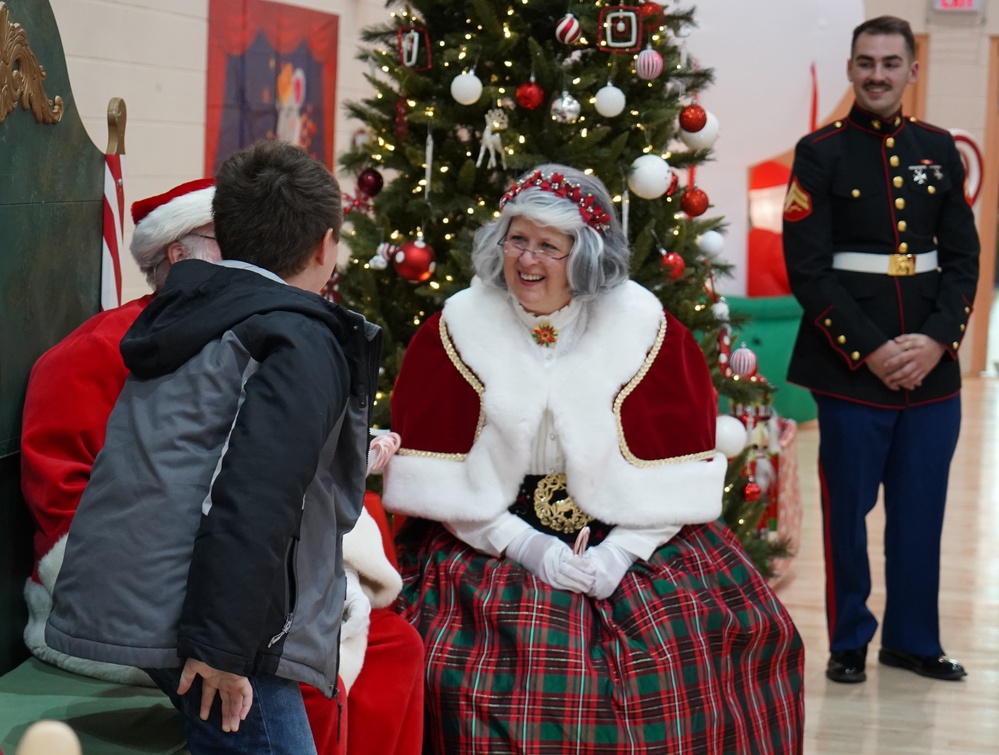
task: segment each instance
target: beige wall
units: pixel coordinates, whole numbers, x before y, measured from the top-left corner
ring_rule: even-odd
[[[119,0],[50,0],[63,42],[74,97],[91,138],[103,150],[107,144],[106,108],[110,97],[124,97],[127,109],[125,181],[126,204],[203,175],[208,0]],[[304,0],[296,5],[338,15],[340,32],[337,87],[338,101],[361,98],[368,92],[361,65],[354,58],[361,28],[384,20],[387,12],[381,0]],[[149,287],[130,258],[123,261],[123,296],[125,300],[144,294]],[[335,155],[344,151],[355,128],[339,109],[337,113]],[[131,237],[130,217],[125,224],[126,242]]]
[[[158,0],[51,0],[62,37],[76,102],[94,142],[103,149],[106,143],[106,104],[112,96],[123,96],[128,107],[126,181],[126,203],[159,192],[203,173],[207,12],[208,0],[172,0],[168,5]],[[925,119],[943,127],[966,129],[984,148],[987,110],[986,93],[991,36],[999,35],[999,14],[988,14],[989,0],[982,0],[983,11],[968,15],[943,14],[930,10],[931,0],[866,0],[866,17],[888,13],[908,18],[917,33],[928,35],[929,60],[925,72],[926,100]],[[354,59],[360,28],[386,19],[384,0],[302,0],[298,5],[339,15],[340,25],[338,80],[338,100],[358,99],[368,92],[361,65]],[[146,292],[146,283],[130,260],[124,262],[124,297],[129,299]],[[992,240],[985,253],[994,256],[996,207],[978,208],[979,226],[993,224],[983,236]],[[341,110],[337,115],[335,153],[342,153],[356,125],[348,123]],[[795,31],[791,29],[778,29],[771,24],[757,34],[742,35],[765,45]],[[762,91],[768,79],[761,75],[760,107],[781,99],[779,92]],[[990,164],[983,173],[988,180],[999,181],[999,165]],[[988,305],[980,291],[979,312],[988,313]],[[131,235],[131,223],[126,219],[126,241]],[[987,317],[971,326],[982,328]]]

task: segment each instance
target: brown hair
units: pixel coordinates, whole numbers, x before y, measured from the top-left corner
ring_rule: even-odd
[[[886,15],[870,19],[857,26],[853,31],[851,46],[851,57],[853,56],[857,39],[861,34],[880,35],[898,35],[902,36],[911,59],[915,59],[915,40],[909,21],[893,16]]]

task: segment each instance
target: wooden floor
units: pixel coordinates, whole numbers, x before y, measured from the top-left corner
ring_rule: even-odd
[[[931,753],[999,753],[999,451],[999,378],[982,377],[965,379],[962,431],[951,473],[943,542],[940,606],[942,642],[946,652],[966,666],[970,675],[960,682],[945,682],[926,679],[905,671],[880,666],[875,659],[881,636],[876,634],[869,651],[866,683],[851,685],[834,684],[823,676],[829,648],[824,613],[824,588],[816,462],[818,431],[815,421],[799,426],[797,448],[803,512],[802,539],[799,551],[777,591],[792,614],[806,645],[806,754],[826,755],[831,753],[870,754]],[[869,606],[880,620],[884,604],[883,553],[883,510],[880,503],[868,518],[873,587]]]

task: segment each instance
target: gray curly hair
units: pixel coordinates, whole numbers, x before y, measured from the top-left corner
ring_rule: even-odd
[[[572,296],[581,300],[591,299],[620,285],[628,279],[631,251],[606,188],[598,178],[568,166],[557,164],[544,164],[525,173],[514,186],[520,189],[507,195],[499,217],[477,230],[473,243],[472,262],[476,274],[484,284],[502,290],[508,289],[504,277],[502,244],[513,218],[522,217],[543,226],[558,230],[574,238],[567,264],[567,276]],[[581,215],[579,206],[572,200],[540,187],[531,185],[522,186],[522,182],[539,170],[545,177],[555,173],[561,174],[567,183],[578,186],[583,196],[592,196],[595,204],[604,210],[610,219],[603,232],[592,226]]]

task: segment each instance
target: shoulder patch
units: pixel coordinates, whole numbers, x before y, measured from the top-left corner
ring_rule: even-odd
[[[795,177],[792,180],[785,199],[783,216],[785,221],[792,222],[796,222],[806,218],[812,213],[812,198],[810,194],[802,188]]]

